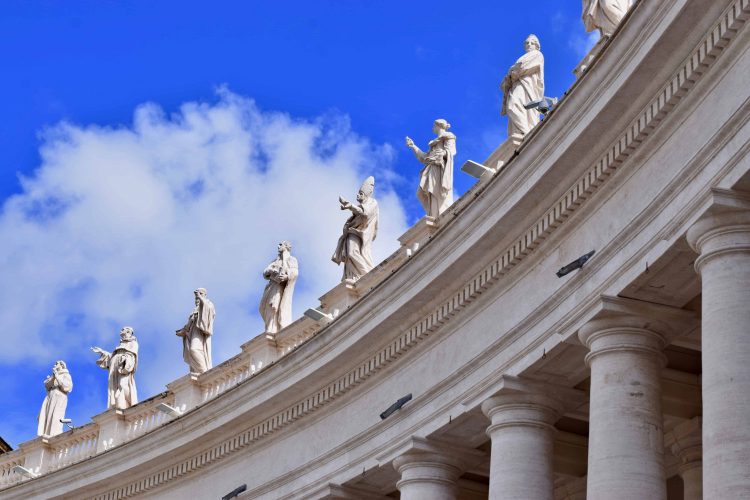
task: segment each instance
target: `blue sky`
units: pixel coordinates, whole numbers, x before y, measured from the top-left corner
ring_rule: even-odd
[[[523,51],[523,39],[532,32],[539,36],[546,62],[546,95],[561,96],[573,82],[572,70],[595,39],[584,32],[578,0],[521,2],[493,1],[350,0],[213,2],[9,1],[0,4],[0,90],[5,99],[0,111],[0,233],[5,247],[0,253],[0,270],[11,298],[0,318],[8,347],[0,354],[3,400],[0,435],[14,446],[35,436],[37,413],[44,396],[42,380],[56,359],[67,360],[75,383],[67,413],[80,425],[106,408],[106,373],[96,367],[90,345],[113,348],[121,325],[132,324],[141,343],[142,356],[137,379],[142,400],[161,391],[166,383],[185,371],[174,333],[191,310],[193,288],[205,285],[217,306],[215,362],[239,352],[239,345],[262,330],[256,308],[264,284],[259,273],[273,257],[277,240],[291,238],[302,269],[294,308],[296,316],[337,281],[340,271],[328,260],[344,218],[335,202],[339,193],[352,198],[363,177],[374,173],[384,222],[375,255],[382,259],[397,247],[396,236],[423,214],[414,194],[420,166],[402,142],[408,134],[424,149],[434,118],[445,117],[458,137],[457,167],[469,158],[481,161],[505,139],[506,119],[499,116],[499,82],[507,69]],[[460,195],[473,184],[473,179],[456,171],[455,189]]]

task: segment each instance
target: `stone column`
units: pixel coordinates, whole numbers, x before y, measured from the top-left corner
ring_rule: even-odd
[[[591,350],[585,359],[591,370],[587,494],[588,500],[630,500],[635,499],[666,500],[666,482],[663,449],[663,418],[661,408],[660,373],[666,360],[661,351],[667,343],[652,319],[625,313],[614,313],[588,322],[579,332],[579,339]]]
[[[394,467],[402,477],[397,483],[401,500],[455,500],[457,496],[457,481],[462,471],[463,465],[460,460],[445,453],[422,451],[410,451],[394,459]]]
[[[750,498],[750,210],[748,201],[732,203],[730,199],[723,210],[720,205],[692,226],[687,234],[688,242],[700,255],[694,264],[702,279],[702,326],[703,472],[704,497],[709,499]]]
[[[532,498],[536,500],[554,500],[553,449],[555,429],[553,425],[559,415],[557,405],[548,397],[536,394],[518,393],[492,397],[482,404],[482,411],[492,420],[487,432],[491,440],[490,483],[489,500],[520,500]]]
[[[671,433],[675,443],[671,447],[673,454],[680,459],[679,473],[683,481],[684,500],[702,500],[703,496],[702,491],[702,455],[701,432],[701,417],[695,417],[695,418],[677,426]]]

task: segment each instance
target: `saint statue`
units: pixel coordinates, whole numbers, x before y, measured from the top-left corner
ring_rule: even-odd
[[[52,373],[44,379],[44,384],[47,394],[43,402],[38,419],[38,430],[37,434],[40,436],[53,436],[62,433],[63,426],[60,420],[64,418],[65,412],[67,405],[68,394],[72,391],[73,384],[72,379],[64,361],[57,361],[52,368]]]
[[[537,37],[532,34],[525,41],[525,47],[526,53],[513,64],[501,83],[501,89],[504,93],[503,105],[501,115],[508,115],[508,137],[520,140],[538,124],[540,120],[538,109],[525,109],[525,104],[543,99],[544,95],[544,59],[540,49],[540,43]]]
[[[583,0],[583,12],[582,17],[587,33],[599,29],[602,36],[611,36],[634,3],[634,0]]]
[[[120,343],[112,353],[105,351],[98,347],[91,347],[92,351],[100,355],[96,363],[99,367],[109,370],[108,383],[108,408],[115,408],[119,410],[124,410],[138,403],[136,386],[134,377],[137,368],[138,348],[138,343],[132,327],[124,326],[120,332]]]
[[[453,203],[453,173],[454,157],[456,153],[456,136],[448,131],[450,125],[445,119],[439,119],[434,122],[433,131],[437,137],[429,142],[429,148],[427,152],[423,152],[416,146],[411,138],[406,137],[406,145],[413,151],[417,158],[424,166],[420,174],[420,180],[417,195],[428,216],[436,218]]]
[[[372,261],[371,250],[372,242],[376,239],[379,213],[377,201],[373,198],[374,186],[374,179],[371,175],[363,183],[356,197],[358,204],[354,205],[340,196],[339,199],[341,210],[350,210],[352,214],[344,225],[343,233],[339,240],[335,251],[332,257],[333,262],[344,265],[342,281],[347,280],[354,282],[371,270],[374,266]]]
[[[191,374],[198,375],[212,368],[211,351],[211,337],[213,333],[213,325],[215,317],[215,309],[213,304],[207,297],[206,289],[200,287],[194,291],[195,301],[195,307],[184,327],[176,331],[176,335],[183,338],[183,359],[189,366]]]
[[[263,276],[268,282],[261,300],[259,309],[261,315],[264,320],[266,333],[274,334],[292,322],[292,298],[295,284],[298,274],[298,264],[296,258],[291,255],[291,242],[283,241],[278,244],[278,258],[269,264],[263,272]]]

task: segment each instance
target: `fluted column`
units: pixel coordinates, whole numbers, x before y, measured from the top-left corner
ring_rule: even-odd
[[[579,339],[591,350],[585,359],[591,370],[587,491],[587,500],[666,500],[666,482],[663,449],[663,420],[661,408],[660,373],[666,359],[661,352],[665,345],[663,335],[653,328],[658,322],[640,316],[624,313],[592,320],[579,331]]]
[[[410,451],[394,459],[394,467],[401,476],[397,484],[401,500],[455,500],[457,496],[457,480],[461,474],[463,465],[460,460],[446,453],[422,451]]]
[[[702,326],[703,472],[704,497],[709,499],[750,498],[750,211],[746,200],[744,209],[737,209],[741,202],[729,203],[699,220],[688,232],[688,242],[700,255],[694,264],[702,279]]]
[[[491,440],[490,483],[489,500],[521,500],[525,499],[546,500],[554,500],[553,449],[555,429],[553,425],[559,416],[559,404],[544,395],[523,393],[513,393],[493,397],[482,403],[482,411],[492,420],[487,432]]]
[[[679,425],[672,431],[674,442],[671,447],[673,454],[680,460],[679,473],[683,481],[683,500],[702,500],[703,496],[702,491],[702,452],[701,429],[701,418],[697,417],[689,421]]]

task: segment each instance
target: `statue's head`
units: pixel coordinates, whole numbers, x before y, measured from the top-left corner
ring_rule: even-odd
[[[534,50],[540,50],[541,47],[540,42],[537,36],[531,33],[526,39],[524,45],[525,51],[528,52]]]
[[[194,292],[195,300],[197,305],[199,301],[199,298],[204,298],[207,296],[207,292],[205,288],[197,288]]]
[[[433,133],[438,134],[440,130],[446,131],[450,128],[450,124],[444,119],[436,119],[433,125]]]
[[[369,198],[373,195],[374,189],[374,177],[369,176],[364,182],[360,188],[357,197],[357,201],[361,202]]]
[[[66,364],[63,360],[60,360],[56,361],[53,367],[53,371],[56,372],[67,370]]]
[[[128,340],[133,338],[134,334],[134,330],[133,328],[128,326],[125,326],[121,329],[120,334],[121,340]]]
[[[283,251],[291,252],[292,248],[292,243],[286,240],[284,240],[280,242],[279,243],[277,248],[280,255]]]

